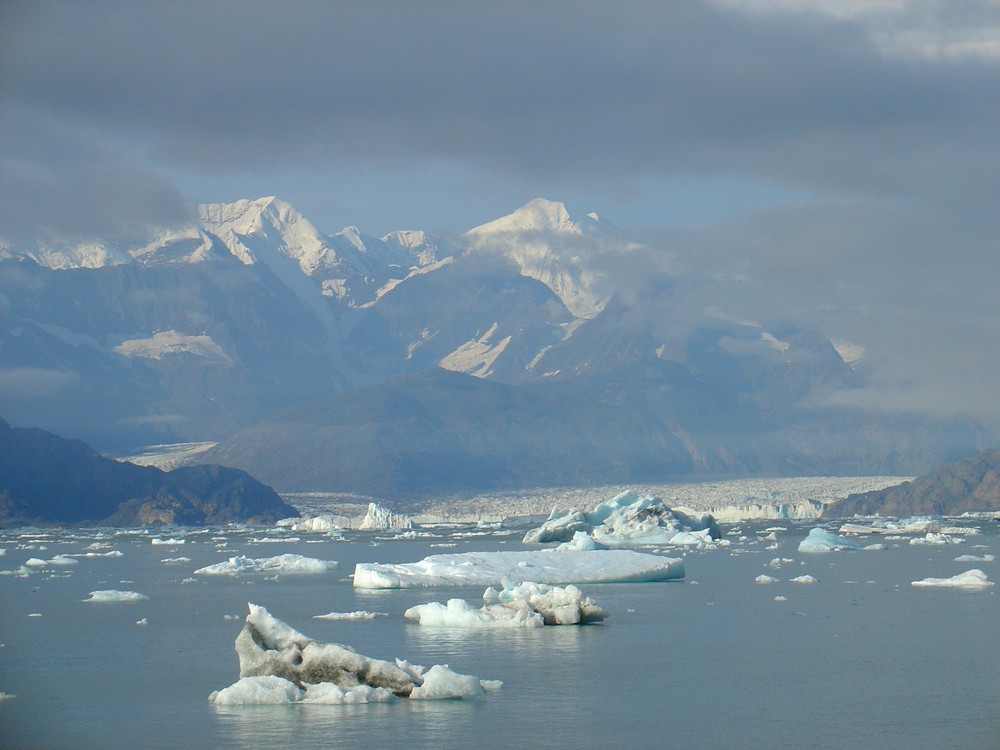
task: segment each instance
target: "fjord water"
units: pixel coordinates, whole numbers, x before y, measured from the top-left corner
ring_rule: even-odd
[[[185,544],[153,545],[150,534],[102,532],[7,532],[0,536],[0,569],[15,570],[27,560],[82,552],[99,537],[122,557],[80,557],[78,565],[46,567],[26,578],[0,575],[0,692],[17,696],[0,702],[0,746],[16,748],[213,748],[497,748],[513,746],[671,748],[1000,748],[1000,648],[996,639],[1000,602],[994,590],[921,589],[909,585],[916,579],[951,576],[977,566],[996,581],[996,562],[956,563],[958,554],[1000,555],[996,522],[965,522],[983,530],[959,545],[909,545],[906,540],[886,541],[886,550],[803,554],[796,548],[810,527],[785,524],[776,544],[756,541],[756,531],[774,523],[742,524],[743,539],[724,549],[687,552],[683,582],[583,586],[611,615],[603,625],[491,631],[421,627],[402,619],[407,606],[456,597],[478,600],[481,589],[355,591],[348,577],[356,562],[408,562],[439,552],[519,549],[521,532],[436,530],[431,538],[390,540],[387,534],[353,533],[344,542],[316,534],[266,533],[220,530],[184,534]],[[234,642],[249,602],[260,604],[289,625],[318,640],[347,644],[370,657],[434,664],[504,683],[501,691],[473,701],[407,701],[362,705],[214,706],[206,696],[238,679]],[[194,577],[193,570],[241,553],[258,559],[288,552],[341,563],[337,571],[315,575]],[[90,590],[136,590],[149,598],[138,602],[84,603]],[[360,610],[389,613],[368,621],[328,621],[312,616]],[[819,580],[811,585],[788,582],[806,573]],[[761,573],[776,577],[778,583],[754,583]],[[768,565],[776,557],[794,560],[777,568]],[[183,555],[189,562],[163,563]]]

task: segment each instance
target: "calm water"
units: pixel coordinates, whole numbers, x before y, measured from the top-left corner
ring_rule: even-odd
[[[777,551],[753,533],[771,523],[741,525],[747,539],[726,549],[687,553],[685,582],[582,587],[612,614],[604,625],[493,632],[422,628],[401,618],[404,610],[415,603],[482,597],[481,589],[357,592],[346,578],[357,561],[406,562],[439,552],[520,549],[520,533],[393,541],[357,534],[339,542],[314,533],[278,543],[254,543],[262,532],[189,533],[183,546],[152,545],[148,534],[101,535],[122,558],[82,558],[75,567],[49,567],[26,578],[0,576],[0,691],[18,696],[0,703],[0,745],[13,748],[277,748],[629,747],[634,748],[1000,748],[1000,601],[995,592],[913,588],[912,580],[951,576],[976,566],[998,581],[997,562],[959,563],[956,555],[1000,554],[996,523],[976,523],[983,533],[951,546],[919,546],[889,541],[887,550],[801,555],[796,547],[810,526],[779,531]],[[401,702],[355,706],[214,707],[207,694],[237,681],[238,663],[232,647],[248,602],[258,603],[309,637],[351,645],[365,655],[425,664],[445,663],[460,672],[503,681],[503,691],[474,701]],[[340,572],[266,580],[263,576],[191,578],[193,570],[236,554],[268,557],[289,552],[340,562]],[[9,532],[0,537],[0,569],[15,569],[28,559],[82,552],[98,532],[51,534],[44,538]],[[81,602],[95,589],[131,589],[149,596],[147,601],[99,604]],[[387,612],[390,617],[358,622],[317,621],[313,615],[356,610]],[[789,584],[788,579],[807,573],[820,580],[814,584]],[[775,585],[753,583],[762,572],[780,579]],[[776,570],[767,565],[777,556],[795,560]],[[163,558],[190,556],[188,563],[164,564]]]

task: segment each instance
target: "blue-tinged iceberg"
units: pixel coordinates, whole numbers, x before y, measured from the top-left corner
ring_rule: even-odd
[[[863,549],[865,545],[856,540],[816,527],[811,530],[805,539],[801,541],[798,548],[799,552],[824,552],[847,549],[852,550]]]
[[[628,490],[607,501],[600,503],[590,512],[574,508],[564,512],[554,507],[549,517],[540,527],[527,532],[523,540],[527,543],[569,542],[578,533],[590,534],[598,543],[609,546],[669,544],[706,545],[721,539],[721,532],[715,519],[709,514],[694,516],[669,507],[659,498]]]
[[[528,582],[556,585],[587,583],[648,582],[684,578],[683,560],[627,550],[599,550],[589,551],[548,549],[539,551],[506,551],[432,555],[418,562],[401,564],[361,563],[356,564],[353,582],[356,588],[382,589],[461,586],[505,586]]]

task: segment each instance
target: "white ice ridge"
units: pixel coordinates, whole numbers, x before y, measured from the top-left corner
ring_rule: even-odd
[[[146,600],[148,597],[140,593],[132,591],[114,590],[98,590],[89,592],[90,599],[81,600],[87,602],[104,603],[134,601]]]
[[[242,555],[231,557],[226,561],[204,567],[194,571],[195,574],[212,575],[238,575],[248,573],[308,574],[323,573],[336,569],[339,564],[335,561],[326,561],[295,554],[285,554],[267,558],[250,558]]]
[[[369,620],[379,617],[388,617],[388,613],[363,611],[354,611],[346,613],[332,612],[321,615],[314,615],[312,619],[318,619],[338,621]]]
[[[546,549],[539,551],[507,551],[433,555],[415,563],[401,564],[357,563],[354,575],[354,587],[368,589],[413,588],[445,586],[505,586],[529,581],[544,584],[644,582],[684,578],[684,565],[681,559],[625,550],[601,550],[591,551]]]
[[[556,507],[542,526],[527,532],[523,540],[527,543],[568,542],[579,532],[591,534],[597,542],[609,546],[617,546],[633,544],[670,544],[703,545],[722,538],[716,520],[709,514],[694,516],[670,508],[659,498],[649,495],[640,495],[631,489],[607,501],[600,503],[589,513],[576,508],[563,512]]]
[[[238,682],[209,696],[210,701],[219,704],[304,703],[353,703],[384,702],[400,697],[415,699],[470,698],[500,687],[500,683],[453,672],[447,666],[435,665],[429,669],[397,659],[394,663],[360,655],[348,646],[316,641],[300,633],[255,604],[249,604],[249,614],[235,644],[240,666]]]
[[[929,578],[912,582],[911,586],[924,587],[949,587],[971,589],[987,588],[994,585],[993,582],[989,581],[985,573],[979,569],[972,569],[965,572],[949,578]]]
[[[579,590],[576,586],[558,587],[532,583],[524,583],[498,591],[490,586],[484,594],[485,605],[477,609],[464,599],[451,599],[445,604],[433,602],[412,607],[405,611],[404,616],[425,626],[438,626],[472,628],[537,627],[547,625],[575,625],[599,622],[606,618],[607,612]]]
[[[368,505],[368,510],[358,529],[368,530],[375,529],[383,530],[392,529],[412,529],[412,521],[408,516],[394,513],[387,508],[377,503],[372,502]]]

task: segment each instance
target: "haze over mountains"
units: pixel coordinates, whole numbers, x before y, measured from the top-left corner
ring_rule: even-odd
[[[327,235],[277,197],[199,206],[196,225],[152,232],[147,243],[96,242],[0,248],[0,415],[15,425],[36,426],[111,450],[182,440],[221,440],[208,459],[242,468],[280,489],[346,491],[386,496],[447,490],[655,479],[688,474],[917,474],[985,447],[987,436],[971,419],[868,412],[840,405],[839,396],[865,387],[865,364],[793,320],[753,321],[728,308],[724,283],[677,272],[667,251],[646,247],[593,213],[575,221],[562,204],[536,199],[509,215],[447,240],[411,230],[374,238],[352,227]]]

